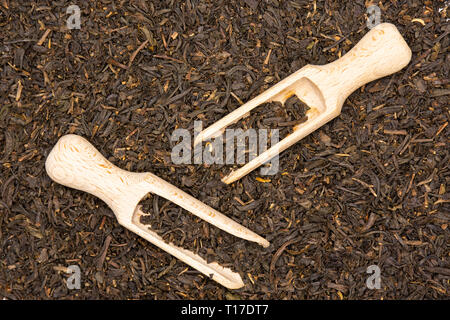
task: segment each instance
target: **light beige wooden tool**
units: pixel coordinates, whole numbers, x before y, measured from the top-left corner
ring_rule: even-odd
[[[339,115],[345,100],[352,92],[367,83],[399,71],[408,64],[411,58],[411,51],[404,39],[393,24],[383,23],[370,30],[349,52],[339,59],[326,65],[307,65],[270,88],[221,119],[198,134],[194,142],[195,145],[205,140],[222,135],[226,127],[249,115],[250,111],[262,103],[273,102],[284,102],[294,94],[310,108],[306,113],[307,121],[295,126],[292,133],[278,143],[262,153],[245,165],[224,177],[222,181],[228,184],[234,182],[268,161],[315,130]]]
[[[171,201],[217,227],[240,238],[255,242],[265,247],[269,246],[269,242],[260,236],[167,182],[151,173],[136,173],[123,170],[115,166],[110,162],[84,138],[76,135],[70,134],[60,138],[48,156],[45,164],[47,173],[54,181],[63,185],[90,193],[101,199],[112,209],[121,225],[137,234],[228,288],[237,289],[244,285],[240,275],[214,262],[209,264],[201,257],[187,250],[166,242],[158,235],[140,222],[140,218],[143,214],[138,203],[149,192],[156,194]]]

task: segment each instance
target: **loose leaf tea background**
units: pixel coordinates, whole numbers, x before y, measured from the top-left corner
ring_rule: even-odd
[[[204,128],[306,64],[326,64],[347,53],[368,31],[365,1],[160,1],[31,1],[1,0],[0,11],[0,296],[9,299],[356,299],[449,299],[449,290],[449,110],[449,26],[445,1],[398,0],[380,3],[381,21],[395,23],[414,53],[410,64],[397,74],[372,82],[353,93],[346,101],[341,115],[281,154],[279,174],[260,177],[258,169],[229,186],[219,180],[234,167],[229,165],[174,165],[169,157],[174,144],[170,136],[177,127],[192,130],[194,121],[201,120]],[[164,238],[241,273],[246,287],[231,292],[120,226],[106,204],[91,195],[56,184],[45,174],[45,157],[61,135],[72,133],[84,136],[118,167],[133,171],[151,171],[270,240],[272,245],[266,249],[221,231],[167,201],[150,195],[140,202],[149,215],[143,220]],[[273,103],[258,107],[239,127],[275,127],[279,122],[300,121],[305,109],[300,107],[297,118]],[[81,30],[68,30],[66,8],[76,3],[81,9]],[[371,264],[381,267],[381,289],[373,290],[366,288],[367,269]],[[81,267],[81,290],[68,290],[66,269],[69,265]],[[264,118],[284,118],[272,122]]]

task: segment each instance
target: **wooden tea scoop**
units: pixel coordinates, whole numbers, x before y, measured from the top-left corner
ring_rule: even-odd
[[[82,137],[70,134],[60,138],[48,156],[45,164],[47,173],[54,181],[63,185],[90,193],[100,198],[112,209],[121,225],[132,231],[216,281],[228,288],[233,289],[241,288],[244,284],[239,274],[221,266],[215,262],[207,263],[204,259],[190,251],[165,242],[159,235],[140,222],[140,217],[144,215],[137,203],[149,192],[156,194],[173,202],[204,220],[231,234],[244,239],[255,242],[265,247],[269,246],[269,242],[253,232],[162,179],[149,172],[141,173],[136,173],[123,170],[110,163],[95,147]]]
[[[226,127],[249,115],[250,111],[262,103],[273,102],[279,102],[283,103],[294,94],[310,108],[306,113],[307,121],[294,126],[292,133],[242,167],[225,176],[222,181],[228,184],[234,182],[268,161],[315,130],[339,115],[345,100],[352,92],[367,83],[399,71],[408,64],[411,58],[411,50],[397,29],[393,24],[383,23],[370,30],[349,52],[339,59],[326,65],[307,65],[270,88],[199,133],[194,142],[195,145],[205,140],[222,135]]]

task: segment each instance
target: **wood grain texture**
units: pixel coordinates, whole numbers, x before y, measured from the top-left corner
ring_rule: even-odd
[[[395,26],[389,23],[383,23],[370,30],[350,51],[338,60],[323,66],[313,65],[307,65],[270,88],[199,133],[194,142],[196,144],[208,139],[216,137],[222,134],[226,127],[238,121],[260,104],[275,101],[283,103],[294,94],[310,108],[306,113],[307,121],[294,127],[293,133],[289,135],[277,144],[264,152],[244,166],[232,172],[221,180],[227,184],[236,181],[269,160],[340,114],[343,104],[349,95],[358,88],[369,82],[397,72],[406,66],[411,59],[411,50]]]
[[[114,212],[120,224],[132,231],[230,289],[235,289],[244,286],[240,275],[215,263],[208,263],[201,257],[187,250],[166,242],[158,235],[140,222],[140,218],[143,214],[138,205],[139,201],[149,192],[155,193],[173,202],[210,223],[234,235],[260,244],[266,248],[270,243],[260,236],[167,182],[151,173],[135,173],[120,169],[107,160],[95,147],[82,137],[71,134],[60,138],[49,154],[46,161],[46,170],[51,179],[60,184],[90,193],[103,200]]]
[[[70,134],[60,138],[46,159],[46,171],[52,180],[66,186],[90,193],[103,200],[113,211],[120,222],[123,220],[130,220],[136,206],[139,202],[149,191],[145,184],[146,173],[135,173],[126,171],[117,167],[107,160],[94,146],[81,136]]]

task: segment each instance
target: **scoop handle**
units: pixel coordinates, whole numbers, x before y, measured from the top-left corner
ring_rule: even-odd
[[[70,134],[61,137],[48,155],[45,165],[47,173],[51,179],[60,184],[90,193],[98,197],[107,203],[117,215],[119,207],[124,203],[129,204],[133,210],[140,198],[144,196],[146,192],[140,188],[136,188],[145,177],[147,173],[136,173],[123,170],[117,167],[110,162],[88,141],[82,137],[77,135]]]
[[[344,99],[358,88],[369,82],[397,72],[407,65],[411,59],[412,54],[411,50],[394,24],[386,23],[382,23],[372,29],[346,54],[339,59],[326,65],[318,67],[323,71],[320,77],[320,81],[316,83],[321,85],[324,91],[324,97],[330,94],[339,95]]]

